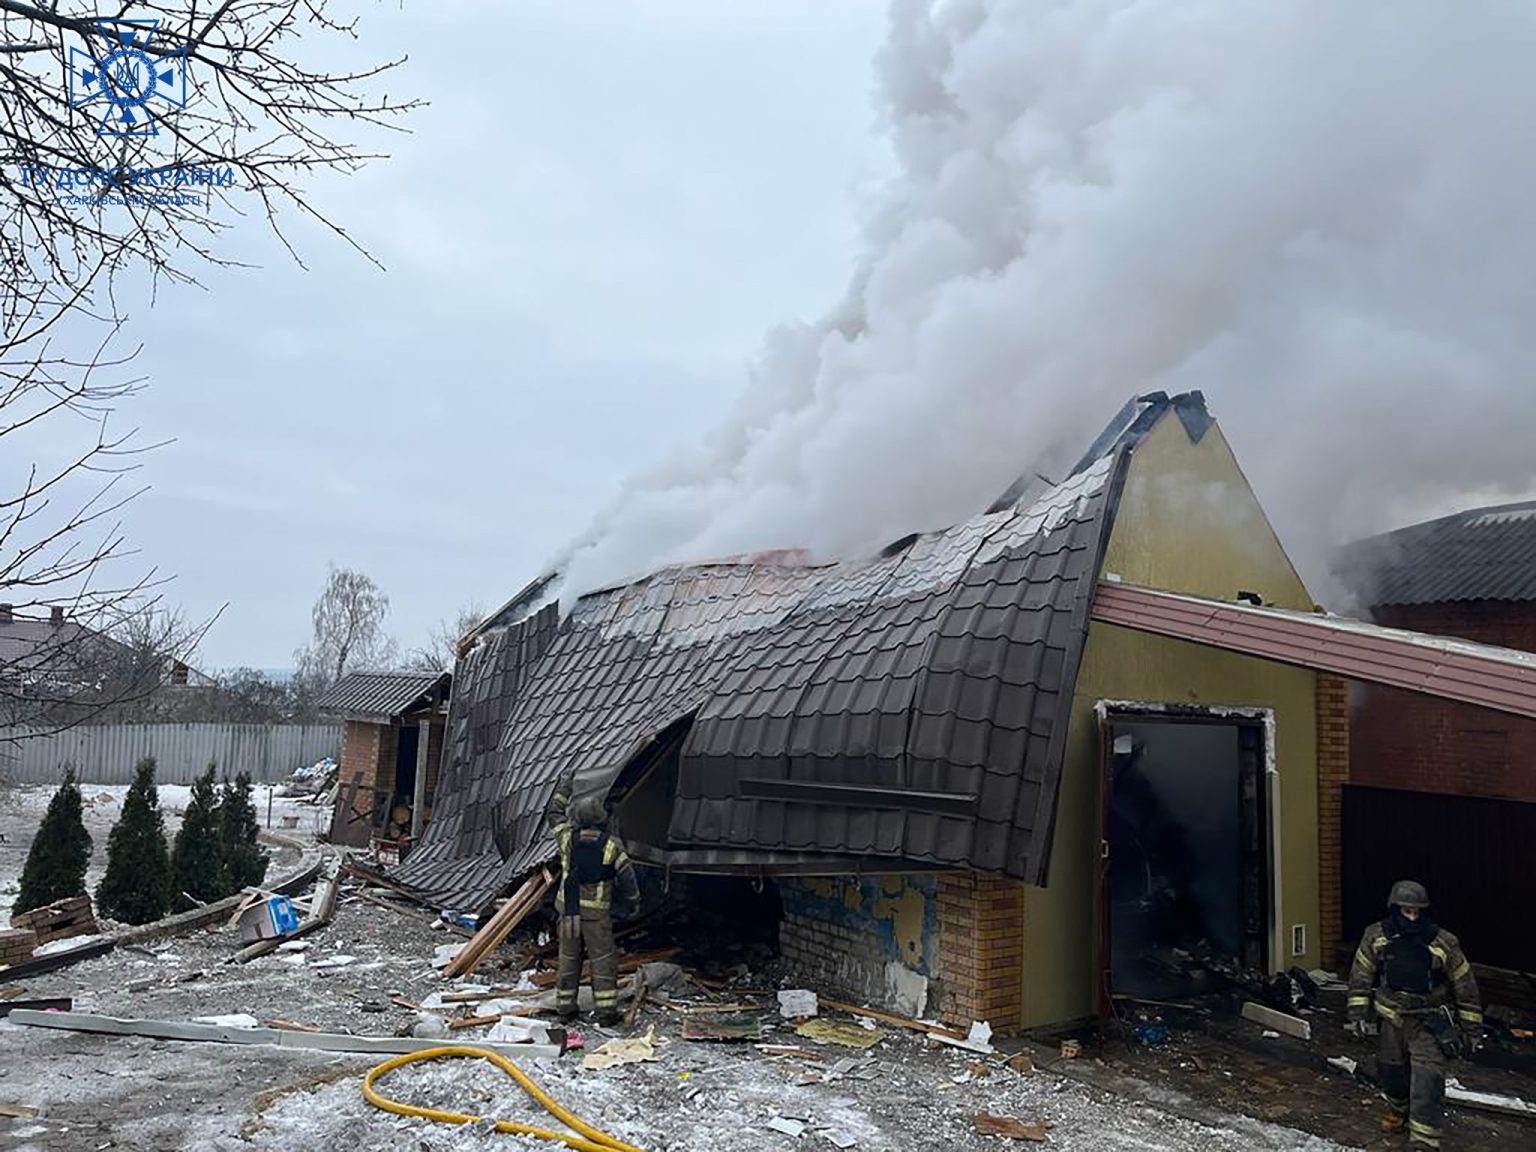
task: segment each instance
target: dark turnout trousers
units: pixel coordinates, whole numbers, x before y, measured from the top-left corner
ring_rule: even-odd
[[[1423,1017],[1404,1012],[1396,1022],[1383,1018],[1380,1024],[1380,1045],[1378,1059],[1379,1082],[1383,1092],[1398,1115],[1407,1118],[1411,1145],[1429,1148],[1440,1148],[1445,1073],[1445,1057]]]
[[[576,1011],[584,951],[592,966],[592,983],[596,1009],[599,1014],[617,1011],[617,976],[618,960],[611,916],[605,912],[583,911],[580,916],[564,915],[559,918],[556,1011],[567,1013]]]

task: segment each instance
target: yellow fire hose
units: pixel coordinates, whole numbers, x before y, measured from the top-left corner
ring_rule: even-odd
[[[388,1072],[416,1062],[450,1058],[470,1058],[488,1061],[510,1076],[549,1113],[581,1136],[576,1136],[509,1121],[496,1120],[496,1131],[526,1135],[563,1144],[580,1152],[643,1152],[591,1126],[561,1106],[510,1060],[491,1050],[468,1046],[453,1045],[435,1047],[393,1057],[370,1069],[364,1078],[362,1091],[366,1100],[375,1107],[398,1115],[419,1117],[442,1123],[461,1124],[480,1122],[482,1117],[401,1103],[384,1096],[374,1088],[375,1081]]]

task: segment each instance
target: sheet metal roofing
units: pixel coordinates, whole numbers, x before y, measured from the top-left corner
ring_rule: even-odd
[[[1385,627],[1350,618],[1220,602],[1146,588],[1105,583],[1100,589],[1091,612],[1096,620],[1348,677],[1429,694],[1536,718],[1536,654]]]
[[[1160,394],[1129,406],[1106,445],[1063,482],[944,531],[908,537],[868,560],[816,566],[781,555],[666,568],[634,583],[585,595],[562,620],[553,604],[485,633],[459,665],[444,766],[427,835],[393,877],[439,907],[474,908],[554,853],[543,824],[544,806],[562,773],[574,773],[578,790],[606,794],[627,766],[682,731],[663,855],[674,851],[744,869],[812,858],[851,871],[898,867],[973,867],[1041,882],[1045,877],[1068,712],[1098,570],[1128,452],[1170,410],[1189,425],[1205,412],[1199,394],[1170,400]]]
[[[440,685],[452,679],[448,673],[361,673],[347,674],[323,694],[317,702],[317,708],[350,717],[370,719],[392,719],[409,711]]]
[[[1491,600],[1522,601],[1536,599],[1536,501],[1469,510],[1362,540],[1340,549],[1334,569],[1354,593],[1368,606],[1411,605],[1453,601]]]

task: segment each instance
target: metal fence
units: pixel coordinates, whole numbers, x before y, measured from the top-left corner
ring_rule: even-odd
[[[0,731],[0,782],[16,784],[53,784],[59,780],[63,763],[72,763],[82,783],[110,785],[131,783],[136,764],[147,755],[157,761],[157,783],[189,784],[213,762],[221,775],[248,772],[256,782],[272,782],[286,777],[292,770],[326,756],[339,757],[342,730],[339,724],[305,725],[188,724],[90,725],[55,733],[19,728]]]
[[[1384,916],[1387,890],[1397,879],[1412,878],[1426,884],[1444,925],[1459,937],[1473,962],[1524,972],[1536,970],[1536,923],[1522,905],[1536,889],[1536,803],[1406,791],[1350,785],[1343,789],[1342,818],[1343,914],[1348,947],[1352,949],[1366,925]]]

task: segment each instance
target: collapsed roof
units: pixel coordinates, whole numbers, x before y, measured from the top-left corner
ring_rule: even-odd
[[[1358,541],[1340,550],[1334,565],[1339,576],[1365,604],[1371,607],[1419,605],[1442,602],[1485,600],[1524,601],[1536,599],[1536,500],[1465,511]]]
[[[629,584],[584,595],[563,620],[552,602],[517,619],[514,600],[457,665],[443,764],[428,832],[392,878],[438,906],[475,907],[554,853],[541,819],[555,781],[571,770],[579,793],[622,791],[640,769],[662,765],[660,843],[631,844],[640,860],[741,871],[855,871],[960,867],[1001,873],[1044,883],[1069,709],[1089,620],[1090,603],[1130,452],[1160,419],[1173,412],[1197,441],[1211,423],[1199,392],[1171,398],[1159,393],[1129,402],[1069,477],[1057,484],[1017,485],[987,512],[947,530],[904,538],[871,559],[823,565],[784,562],[784,554],[667,568]]]

